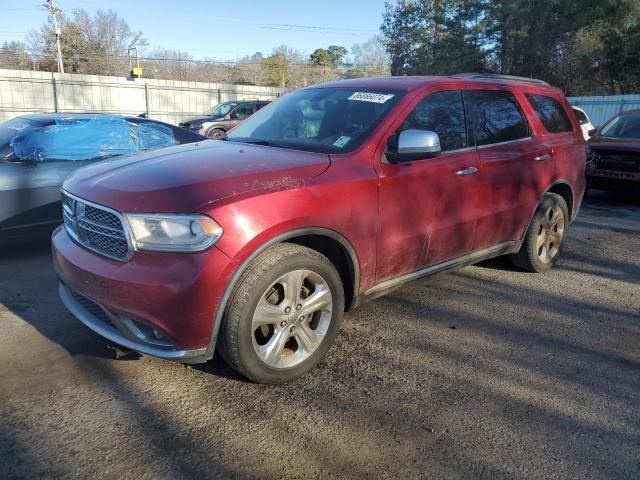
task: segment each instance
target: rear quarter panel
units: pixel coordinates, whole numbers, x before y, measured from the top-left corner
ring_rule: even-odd
[[[541,148],[548,148],[552,150],[554,163],[552,175],[544,180],[541,185],[542,189],[538,188],[539,197],[551,186],[556,183],[563,183],[568,184],[572,191],[573,197],[572,220],[577,215],[583,196],[586,184],[585,170],[586,166],[586,154],[585,143],[580,124],[571,110],[571,107],[563,93],[560,89],[551,87],[529,87],[521,89],[519,96],[534,131],[534,137]],[[544,95],[555,99],[561,104],[572,125],[572,132],[549,133],[542,123],[535,110],[526,97],[528,93],[536,95]]]

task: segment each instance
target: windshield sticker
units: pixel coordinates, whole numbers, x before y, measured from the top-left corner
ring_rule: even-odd
[[[345,136],[340,136],[333,144],[333,146],[340,148],[344,147],[351,139],[351,137]]]
[[[366,92],[355,92],[347,99],[350,100],[383,104],[395,96],[392,94],[385,94]]]

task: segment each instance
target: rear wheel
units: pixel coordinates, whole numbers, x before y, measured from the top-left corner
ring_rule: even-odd
[[[284,243],[270,248],[258,257],[240,278],[223,320],[219,349],[224,359],[237,371],[251,380],[261,383],[282,383],[303,375],[316,365],[325,356],[337,334],[344,307],[344,294],[340,276],[331,262],[318,252],[302,246]]]
[[[223,129],[217,128],[213,128],[215,129],[210,130],[207,134],[208,137],[214,139],[222,139],[226,137],[226,133]]]
[[[532,272],[543,272],[551,269],[558,259],[562,248],[569,219],[568,209],[565,200],[559,195],[552,193],[546,193],[537,210],[525,235],[523,243],[519,252],[511,256],[512,261],[516,266]]]

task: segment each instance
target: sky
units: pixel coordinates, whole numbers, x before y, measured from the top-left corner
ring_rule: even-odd
[[[233,60],[259,51],[268,55],[274,47],[285,44],[308,55],[317,48],[332,45],[342,45],[349,49],[353,44],[362,42],[379,32],[385,0],[327,0],[315,1],[275,0],[267,1],[242,0],[238,2],[160,0],[56,0],[57,8],[69,13],[75,8],[83,8],[92,13],[100,9],[113,9],[128,23],[132,30],[140,30],[149,41],[150,49],[158,47],[186,51],[196,59]],[[0,45],[6,41],[24,41],[28,31],[47,21],[47,12],[41,5],[45,0],[0,0]]]

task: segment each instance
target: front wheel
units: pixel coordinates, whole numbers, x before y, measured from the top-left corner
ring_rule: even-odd
[[[562,248],[569,220],[568,208],[564,199],[559,195],[552,193],[546,193],[538,207],[524,238],[523,243],[519,252],[511,256],[512,263],[523,269],[534,272],[543,272],[551,269],[558,259]]]
[[[344,308],[344,292],[340,277],[335,267],[326,257],[316,251],[299,245],[283,243],[272,247],[260,255],[240,278],[223,319],[219,348],[224,359],[237,371],[255,382],[275,384],[289,381],[306,373],[324,358],[336,336]]]
[[[226,134],[225,130],[219,128],[215,128],[211,130],[207,133],[207,137],[214,139],[219,139],[218,140],[226,138]]]

